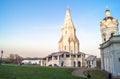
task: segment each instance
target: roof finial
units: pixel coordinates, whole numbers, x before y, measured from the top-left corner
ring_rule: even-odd
[[[66,12],[67,15],[70,15],[70,9],[71,8],[67,7]]]
[[[109,10],[108,5],[106,5],[106,10]]]
[[[69,9],[69,5],[67,3],[67,9]]]

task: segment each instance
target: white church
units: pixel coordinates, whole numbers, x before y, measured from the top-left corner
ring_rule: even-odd
[[[112,76],[120,76],[120,36],[118,32],[118,24],[119,24],[117,19],[116,19],[112,17],[109,9],[107,9],[106,12],[106,16],[100,23],[101,36],[102,40],[102,44],[100,44],[101,60],[101,69],[111,73],[114,75]]]
[[[79,41],[76,35],[76,30],[72,21],[72,19],[70,14],[70,10],[71,9],[67,8],[65,17],[64,22],[64,23],[61,30],[62,32],[61,38],[60,39],[58,43],[58,52],[55,52],[47,56],[41,60],[40,65],[43,66],[51,66],[66,67],[91,67],[89,68],[94,67],[96,67],[96,56],[90,55],[88,56],[89,58],[84,57],[87,55],[85,53],[81,52],[80,53],[79,46]]]
[[[61,38],[60,39],[58,43],[58,52],[51,53],[51,54],[39,60],[25,60],[21,63],[26,64],[30,64],[35,63],[40,65],[41,66],[51,66],[56,67],[54,66],[59,67],[82,67],[95,68],[96,66],[96,56],[92,55],[88,55],[82,52],[80,52],[79,47],[79,41],[76,35],[76,30],[72,21],[72,19],[70,14],[70,10],[71,9],[67,8],[65,17],[64,22],[64,23],[61,30],[62,32]]]

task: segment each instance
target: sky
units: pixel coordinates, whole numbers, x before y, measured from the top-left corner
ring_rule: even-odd
[[[80,52],[85,52],[83,53],[95,55],[100,58],[99,44],[103,43],[102,42],[101,40],[100,25],[100,21],[102,21],[104,17],[105,19],[105,13],[106,7],[107,5],[109,9],[111,12],[111,16],[115,17],[120,23],[120,0],[0,0],[0,50],[4,50],[4,57],[9,55],[10,54],[17,54],[23,57],[44,57],[51,53],[59,51],[58,50],[58,42],[61,36],[61,28],[63,24],[66,10],[66,8],[70,8],[72,20],[76,29],[76,33],[80,43]]]

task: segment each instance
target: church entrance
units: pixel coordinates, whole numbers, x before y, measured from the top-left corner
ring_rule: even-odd
[[[78,67],[81,67],[81,63],[82,62],[78,61]]]

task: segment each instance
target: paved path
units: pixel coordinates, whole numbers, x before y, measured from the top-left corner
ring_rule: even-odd
[[[86,79],[86,76],[82,73],[86,70],[89,70],[84,68],[80,68],[75,70],[72,72],[72,76],[73,75],[81,77],[85,77]]]

